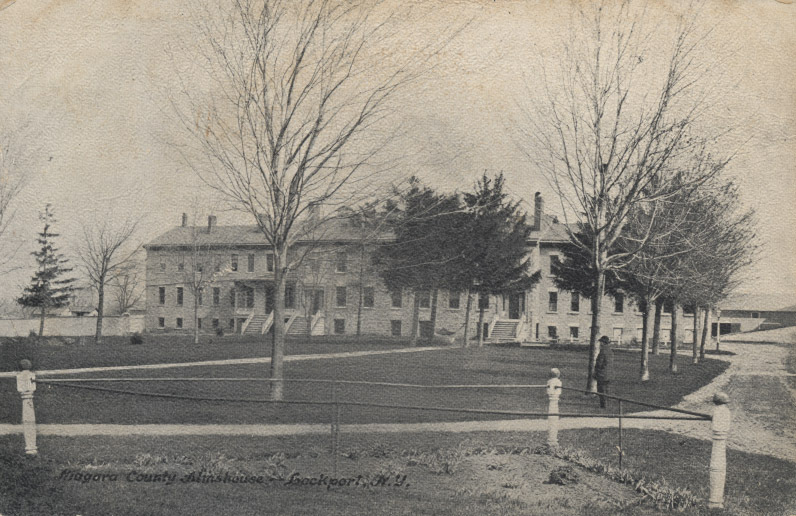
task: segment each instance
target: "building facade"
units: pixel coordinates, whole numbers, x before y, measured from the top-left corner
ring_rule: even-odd
[[[146,245],[146,330],[152,332],[192,332],[196,323],[201,332],[263,334],[271,330],[274,296],[274,264],[272,252],[256,226],[217,226],[212,215],[206,227],[188,226],[184,215],[182,225],[167,232]],[[286,330],[289,335],[342,335],[363,334],[404,337],[411,333],[414,298],[419,297],[419,335],[429,338],[432,306],[432,291],[389,291],[372,265],[371,254],[378,241],[364,239],[358,230],[341,220],[324,229],[322,237],[300,241],[291,249],[299,267],[288,272],[284,298]],[[552,268],[568,238],[566,227],[555,218],[544,214],[542,197],[538,193],[535,199],[534,224],[527,246],[532,266],[542,272],[540,282],[528,291],[472,299],[469,334],[474,339],[478,334],[478,306],[484,306],[484,330],[487,340],[531,342],[588,342],[591,321],[590,300],[555,287]],[[603,332],[619,343],[641,338],[642,317],[631,300],[620,297],[603,299]],[[465,293],[442,290],[437,292],[436,335],[453,340],[463,339],[467,301]],[[685,315],[680,341],[690,342],[692,335],[692,317]],[[669,341],[670,316],[662,317],[662,341]]]

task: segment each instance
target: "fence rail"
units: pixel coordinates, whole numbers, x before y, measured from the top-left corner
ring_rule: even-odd
[[[723,507],[723,497],[726,472],[726,441],[730,420],[727,396],[719,393],[714,397],[715,409],[713,416],[698,412],[662,406],[606,394],[598,395],[618,402],[618,413],[573,413],[559,411],[559,400],[563,390],[592,395],[596,393],[580,389],[563,387],[558,369],[551,369],[551,378],[544,384],[471,384],[443,385],[299,378],[281,379],[242,377],[204,378],[193,377],[123,378],[60,378],[36,379],[28,361],[23,361],[22,371],[17,374],[17,389],[22,399],[22,420],[26,454],[37,455],[35,415],[33,407],[33,395],[37,384],[49,385],[126,395],[210,402],[278,404],[329,406],[333,408],[330,429],[334,471],[336,475],[338,464],[341,409],[346,406],[422,411],[453,412],[465,414],[496,415],[532,418],[548,418],[547,443],[551,448],[558,447],[558,424],[560,418],[618,418],[619,442],[618,450],[620,469],[622,464],[622,419],[712,421],[712,449],[710,467],[710,507]],[[339,399],[339,386],[357,385],[414,389],[545,389],[548,397],[548,411],[542,412],[381,403]],[[155,382],[283,382],[325,384],[331,385],[331,400],[273,400],[269,399],[213,397],[136,391],[88,384],[105,382],[122,383]],[[682,415],[623,414],[623,403],[628,403]]]

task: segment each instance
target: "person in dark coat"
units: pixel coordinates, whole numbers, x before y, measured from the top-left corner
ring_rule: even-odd
[[[611,343],[607,336],[603,336],[599,339],[600,347],[600,351],[596,360],[595,371],[595,376],[597,384],[597,390],[600,395],[600,404],[601,408],[606,408],[609,399],[603,395],[610,395],[609,387],[613,372],[613,356]]]

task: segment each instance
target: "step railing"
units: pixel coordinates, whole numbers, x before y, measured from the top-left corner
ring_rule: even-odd
[[[253,312],[249,314],[249,315],[243,323],[241,327],[241,334],[245,333],[247,328],[253,319],[254,317],[254,312]]]
[[[265,334],[270,328],[273,322],[273,312],[274,311],[270,312],[261,329],[261,334]]]

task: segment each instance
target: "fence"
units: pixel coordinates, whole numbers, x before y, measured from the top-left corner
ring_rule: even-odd
[[[83,317],[47,317],[45,324],[45,335],[69,337],[93,336],[96,330],[97,318],[93,316],[85,316]],[[121,336],[136,332],[142,332],[144,328],[144,315],[125,316],[109,316],[103,317],[103,335],[110,336]],[[32,332],[38,333],[40,325],[40,318],[31,318],[29,319],[0,319],[0,336],[9,337],[26,337]]]
[[[22,423],[26,455],[37,455],[35,410],[32,399],[38,383],[119,394],[184,400],[282,404],[324,405],[332,407],[332,417],[330,423],[331,449],[335,476],[338,466],[341,412],[342,408],[348,406],[477,414],[501,415],[518,417],[547,418],[547,445],[552,449],[559,447],[558,436],[560,418],[614,418],[618,419],[619,461],[620,469],[622,464],[622,421],[628,419],[645,419],[711,421],[712,445],[709,472],[709,508],[722,508],[726,475],[726,444],[731,418],[726,394],[719,393],[714,396],[714,415],[661,406],[604,394],[599,395],[618,402],[618,414],[561,412],[558,404],[563,390],[593,394],[589,391],[562,386],[559,369],[552,368],[550,378],[545,384],[432,385],[346,380],[299,379],[284,379],[279,381],[329,385],[331,389],[331,400],[276,400],[248,398],[223,398],[134,391],[94,385],[90,383],[146,382],[274,382],[274,379],[233,377],[225,378],[175,378],[67,378],[37,379],[31,368],[30,362],[23,360],[20,365],[22,370],[17,374],[17,389],[22,399]],[[424,389],[544,389],[548,399],[547,412],[540,412],[376,403],[340,399],[339,390],[340,385],[360,385],[370,387],[386,387]],[[637,405],[679,414],[674,416],[631,414],[623,413],[623,403]]]

